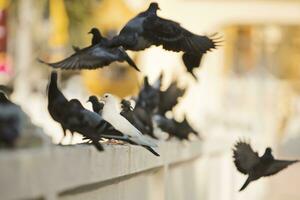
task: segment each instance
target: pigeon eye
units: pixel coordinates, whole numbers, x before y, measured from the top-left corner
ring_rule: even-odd
[[[108,98],[108,95],[105,95],[105,98]]]

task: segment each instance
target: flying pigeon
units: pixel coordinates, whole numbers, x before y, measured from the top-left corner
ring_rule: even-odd
[[[106,95],[105,93],[102,99],[105,103],[103,108],[102,115],[103,119],[110,123],[114,128],[122,133],[127,136],[129,140],[133,142],[133,143],[144,147],[150,151],[157,156],[159,156],[159,154],[154,151],[152,147],[157,147],[157,145],[154,141],[154,140],[145,136],[135,127],[125,118],[121,115],[117,107],[118,103],[117,98],[112,95],[107,93]]]
[[[101,32],[98,30],[100,29],[98,29],[94,27],[94,28],[91,29],[88,33],[88,34],[92,34],[91,46],[95,45],[101,42],[101,40],[105,40],[106,43],[107,41],[107,39],[102,37]],[[80,48],[76,46],[72,46],[73,50],[76,52],[80,51]]]
[[[265,151],[263,155],[260,157],[257,152],[253,151],[249,143],[238,141],[235,145],[233,150],[233,154],[234,162],[239,172],[249,176],[246,181],[239,191],[243,190],[247,187],[249,183],[258,179],[262,177],[270,176],[276,174],[285,168],[294,163],[298,162],[298,160],[275,160],[272,154],[272,149],[268,147]]]
[[[180,26],[179,23],[157,16],[157,10],[161,9],[157,3],[151,3],[146,11],[140,13],[126,24],[121,30],[118,36],[116,36],[109,42],[111,46],[123,46],[127,50],[139,51],[148,48],[153,45],[158,46],[162,45],[162,47],[166,50],[177,52],[184,52],[182,58],[188,72],[192,74],[195,79],[197,79],[193,71],[194,68],[199,67],[203,56],[206,52],[216,48],[219,44],[221,38],[217,38],[215,33],[209,37],[205,36],[197,35]]]
[[[10,148],[14,147],[17,139],[21,133],[21,132],[24,127],[24,117],[22,109],[17,105],[13,103],[7,98],[3,92],[0,92],[0,147],[5,147]]]
[[[39,61],[48,65],[54,68],[58,68],[68,70],[72,70],[93,69],[102,68],[109,65],[113,62],[117,61],[121,62],[126,61],[127,63],[138,71],[141,71],[137,67],[132,59],[128,55],[122,47],[109,47],[108,44],[107,39],[101,36],[100,30],[93,28],[91,33],[94,35],[92,39],[92,45],[82,49],[75,48],[75,53],[63,60],[53,63],[47,63],[39,59]],[[94,34],[95,30],[98,30],[99,34]]]
[[[161,91],[160,94],[160,101],[158,110],[158,114],[165,115],[165,114],[167,111],[171,111],[177,104],[178,103],[178,99],[184,95],[185,91],[185,89],[183,89],[179,88],[176,81],[173,81],[165,91]]]

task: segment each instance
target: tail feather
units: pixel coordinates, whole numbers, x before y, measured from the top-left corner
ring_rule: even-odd
[[[145,148],[150,151],[150,152],[156,156],[160,156],[160,154],[158,154],[153,148],[146,146],[142,146]]]
[[[127,63],[135,69],[140,72],[140,70],[136,65],[132,59],[126,54],[128,53],[125,53],[125,59]]]
[[[93,140],[92,142],[94,146],[95,146],[98,151],[104,151],[104,149],[102,145],[97,141]]]
[[[241,191],[245,189],[252,180],[251,180],[249,176],[246,181],[240,189],[239,191]]]

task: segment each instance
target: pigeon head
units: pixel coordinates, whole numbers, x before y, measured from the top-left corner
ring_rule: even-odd
[[[88,34],[97,35],[101,35],[101,32],[99,31],[100,30],[94,27],[88,32]]]
[[[122,109],[125,110],[123,109],[128,110],[132,110],[133,108],[131,105],[130,101],[123,99],[121,102]]]
[[[102,100],[106,103],[104,104],[108,103],[112,103],[117,104],[117,100],[116,97],[115,98],[112,94],[106,93],[105,93],[101,99]]]
[[[272,149],[269,147],[267,147],[265,151],[266,154],[271,154],[272,153]]]
[[[158,3],[154,2],[150,3],[148,10],[150,11],[154,11],[156,13],[157,10],[160,10]]]
[[[97,102],[98,102],[98,98],[96,96],[92,95],[93,96],[90,96],[87,102],[92,102],[90,103]]]

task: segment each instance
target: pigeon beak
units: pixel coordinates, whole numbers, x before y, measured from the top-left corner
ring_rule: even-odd
[[[92,34],[92,31],[89,31],[88,34]]]
[[[90,101],[91,100],[87,100],[86,103],[89,103]]]

